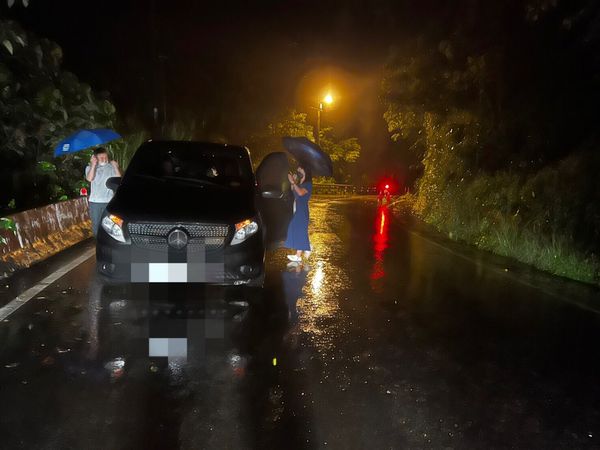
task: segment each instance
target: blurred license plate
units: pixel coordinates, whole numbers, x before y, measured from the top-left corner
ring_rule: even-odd
[[[131,263],[131,282],[138,283],[189,283],[204,282],[221,283],[224,281],[224,263],[187,262],[189,263],[156,262],[154,263]]]
[[[188,263],[148,263],[148,281],[152,283],[186,283],[188,280]]]

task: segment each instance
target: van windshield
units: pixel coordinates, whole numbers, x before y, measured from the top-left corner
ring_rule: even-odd
[[[240,187],[246,187],[251,184],[253,179],[252,170],[248,157],[236,151],[227,151],[227,149],[205,149],[200,146],[171,146],[148,148],[136,154],[127,170],[126,177],[132,176],[157,178],[166,181],[207,184],[233,188]]]

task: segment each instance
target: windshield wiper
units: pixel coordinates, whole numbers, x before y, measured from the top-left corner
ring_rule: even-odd
[[[163,182],[165,181],[163,177],[156,176],[152,175],[142,174],[131,174],[136,177],[154,180],[163,181]]]
[[[206,184],[214,186],[223,187],[221,184],[209,180],[201,179],[184,177],[170,176],[165,176],[161,178],[171,181],[180,181],[192,183]]]

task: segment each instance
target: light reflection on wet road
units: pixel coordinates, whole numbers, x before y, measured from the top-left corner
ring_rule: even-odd
[[[600,395],[596,344],[600,336],[598,316],[548,295],[494,269],[496,260],[483,263],[484,255],[465,259],[416,233],[398,217],[370,201],[314,199],[311,212],[314,253],[308,265],[287,265],[283,250],[270,255],[265,291],[225,291],[194,286],[110,286],[95,278],[91,259],[47,289],[0,326],[0,418],[2,447],[9,448],[467,448],[598,448],[600,444]],[[567,289],[559,281],[526,274],[519,276],[554,291]]]

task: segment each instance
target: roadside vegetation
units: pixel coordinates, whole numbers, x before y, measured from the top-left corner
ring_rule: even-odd
[[[112,128],[116,120],[116,111],[107,94],[94,92],[90,86],[62,68],[62,50],[57,44],[24,31],[17,23],[1,20],[0,25],[0,114],[2,121],[0,129],[0,213],[22,210],[66,199],[77,194],[83,185],[83,167],[89,155],[81,154],[55,159],[53,155],[53,148],[62,139],[80,128]]]
[[[599,283],[600,217],[598,173],[600,166],[597,108],[600,98],[598,45],[600,38],[593,30],[600,17],[592,2],[536,2],[480,5],[485,11],[474,11],[471,17],[495,16],[491,30],[468,18],[448,25],[435,40],[420,38],[396,49],[389,61],[381,91],[387,109],[384,118],[400,152],[409,152],[421,173],[415,187],[412,209],[416,215],[450,237],[499,254],[512,257],[557,275],[592,283]]]
[[[315,141],[314,129],[313,125],[308,123],[308,114],[293,110],[289,110],[272,118],[270,122],[263,128],[250,134],[245,144],[251,149],[253,162],[256,166],[268,152],[283,151],[282,142],[282,137],[286,136],[305,137],[312,141]],[[334,177],[318,177],[315,182],[322,183],[353,183],[352,170],[360,156],[362,148],[357,138],[353,137],[347,138],[340,138],[332,127],[328,127],[320,129],[320,147],[329,154],[334,164]]]
[[[152,135],[134,118],[120,118],[108,92],[96,92],[90,86],[62,67],[63,51],[57,44],[28,32],[12,21],[0,20],[0,115],[2,119],[0,130],[0,214],[6,215],[79,196],[80,188],[89,186],[82,175],[91,155],[91,150],[57,158],[53,157],[53,150],[58,142],[79,129],[92,128],[113,128],[120,132],[124,138],[106,145],[121,167],[125,168],[137,148]],[[178,120],[165,126],[161,133],[168,138],[185,140],[193,138],[196,130],[192,120]]]

